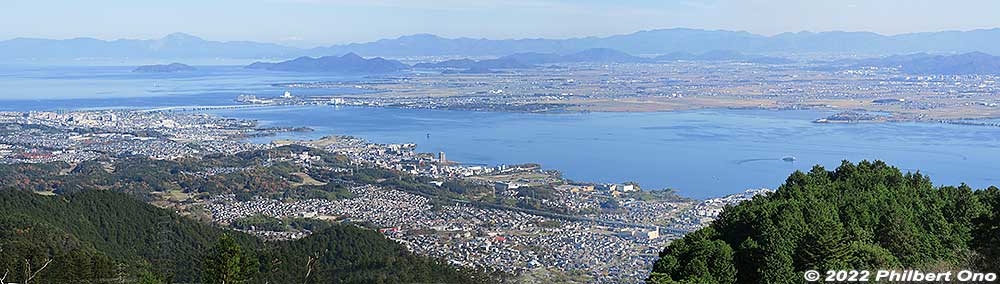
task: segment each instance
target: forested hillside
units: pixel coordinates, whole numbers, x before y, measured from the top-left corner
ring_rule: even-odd
[[[652,283],[802,283],[803,271],[839,269],[920,269],[926,271],[943,271],[967,269],[997,271],[1000,241],[1000,190],[994,187],[976,191],[964,185],[935,187],[927,177],[918,173],[904,173],[880,161],[872,162],[863,161],[857,164],[845,162],[835,170],[829,171],[817,166],[807,173],[795,171],[775,193],[727,208],[711,226],[690,234],[672,243],[662,251],[648,280]]]
[[[225,264],[238,259],[244,268],[237,273],[254,283],[410,283],[418,282],[477,283],[491,281],[490,277],[454,267],[437,260],[413,255],[398,244],[372,231],[348,225],[337,225],[300,240],[271,243],[263,243],[248,235],[207,225],[147,204],[122,193],[94,190],[55,196],[45,196],[18,190],[0,190],[0,255],[0,276],[9,271],[4,282],[23,283],[37,270],[37,276],[29,283],[95,283],[99,282],[152,283],[180,282],[213,283],[214,276],[234,273]]]

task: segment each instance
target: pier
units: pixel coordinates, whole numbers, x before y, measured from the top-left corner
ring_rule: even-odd
[[[255,108],[273,106],[268,104],[263,105],[257,104],[259,105],[233,105],[211,106],[178,106],[166,107],[143,110],[141,112],[153,113],[154,112],[187,112],[202,111],[215,110],[234,109]]]

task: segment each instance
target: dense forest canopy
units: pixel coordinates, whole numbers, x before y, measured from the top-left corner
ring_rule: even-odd
[[[995,187],[976,191],[965,185],[934,187],[928,177],[918,173],[905,173],[880,161],[854,164],[846,162],[831,172],[818,165],[807,173],[794,172],[775,193],[728,207],[712,225],[673,242],[662,251],[647,282],[652,283],[801,283],[803,272],[809,270],[824,271],[834,269],[918,269],[926,271],[946,271],[977,268],[982,271],[998,271],[1000,236],[1000,191]]]

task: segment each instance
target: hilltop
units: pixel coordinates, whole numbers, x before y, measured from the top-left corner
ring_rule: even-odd
[[[275,63],[256,62],[246,67],[250,69],[261,69],[275,71],[308,72],[316,72],[346,74],[368,74],[389,73],[404,70],[409,68],[409,66],[394,60],[387,60],[379,57],[367,59],[353,53],[349,53],[339,57],[333,56],[326,56],[317,58],[307,57],[302,57],[292,60]]]
[[[996,187],[975,191],[964,185],[935,187],[926,176],[916,173],[904,173],[880,161],[854,164],[846,162],[832,172],[817,166],[807,173],[794,172],[777,191],[725,209],[718,219],[708,227],[686,235],[683,239],[675,241],[662,251],[649,279],[648,283],[802,283],[803,272],[808,270],[909,268],[927,271],[955,271],[965,269],[994,272],[1000,267],[998,250],[1000,191]]]

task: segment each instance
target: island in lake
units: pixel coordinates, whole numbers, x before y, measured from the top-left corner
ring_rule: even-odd
[[[138,73],[170,73],[183,72],[194,71],[198,69],[196,68],[185,64],[177,63],[173,63],[169,64],[147,65],[139,66],[132,71]]]

